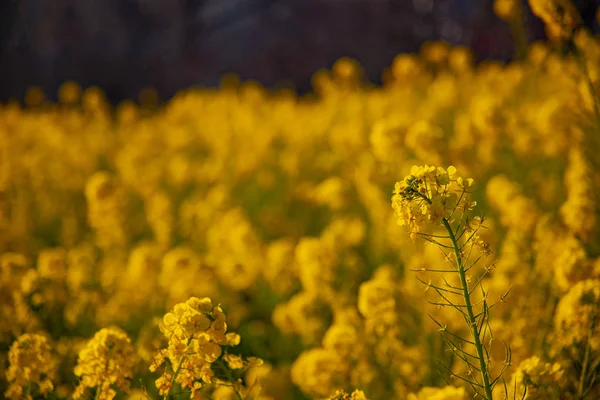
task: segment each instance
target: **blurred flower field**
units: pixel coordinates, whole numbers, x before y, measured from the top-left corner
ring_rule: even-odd
[[[6,398],[91,399],[361,399],[466,400],[485,387],[480,369],[500,378],[488,383],[494,399],[600,399],[600,117],[597,100],[600,89],[600,41],[582,28],[563,35],[569,21],[552,25],[554,14],[545,19],[556,41],[529,45],[525,59],[505,65],[489,61],[474,65],[469,49],[440,42],[424,44],[420,53],[399,55],[383,75],[385,84],[378,88],[363,80],[359,63],[341,58],[332,69],[314,74],[314,93],[300,97],[290,90],[268,91],[255,82],[243,82],[226,75],[220,88],[183,90],[165,105],[158,105],[151,89],[141,94],[139,104],[129,100],[112,108],[97,87],[83,90],[72,81],[61,85],[58,104],[46,102],[40,89],[30,88],[24,106],[11,102],[0,106],[0,388]],[[457,268],[473,301],[474,337],[460,305],[443,294],[464,287],[450,275]],[[463,239],[461,249],[441,244],[440,222],[454,244]],[[467,362],[471,344],[486,361],[482,364]],[[499,14],[511,16],[510,1],[498,2]]]

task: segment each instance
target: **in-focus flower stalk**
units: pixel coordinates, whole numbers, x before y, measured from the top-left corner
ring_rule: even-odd
[[[392,203],[399,225],[408,226],[412,240],[421,238],[438,246],[452,265],[452,269],[442,268],[430,269],[429,272],[458,276],[459,283],[450,282],[443,276],[443,286],[431,282],[420,281],[435,290],[441,299],[430,303],[442,307],[449,306],[460,313],[468,326],[471,340],[449,331],[447,326],[432,318],[442,331],[444,340],[452,352],[467,364],[467,377],[460,377],[446,367],[453,377],[458,377],[469,384],[475,393],[488,400],[492,400],[493,389],[510,363],[510,347],[506,347],[505,367],[495,379],[490,376],[491,350],[483,345],[487,332],[491,336],[489,324],[489,310],[498,303],[487,305],[487,293],[481,285],[484,277],[492,270],[488,266],[471,286],[468,273],[483,257],[492,254],[489,245],[482,240],[477,233],[483,226],[483,218],[477,217],[469,218],[468,213],[477,204],[469,197],[473,180],[456,176],[457,169],[452,166],[445,168],[429,166],[419,167],[415,166],[411,170],[411,174],[396,185]],[[475,247],[481,253],[470,265],[468,259]],[[474,347],[476,355],[456,344],[455,340],[464,345]],[[481,291],[481,300],[474,300],[474,292],[478,287]],[[427,232],[440,227],[444,228],[445,234]],[[481,381],[472,378],[474,371],[479,371]],[[468,244],[470,247],[468,252],[463,251]],[[472,363],[473,359],[477,359],[477,366]],[[450,244],[441,242],[446,239]],[[446,253],[453,252],[453,257]]]

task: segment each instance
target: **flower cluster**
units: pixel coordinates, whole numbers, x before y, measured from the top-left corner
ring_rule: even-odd
[[[347,366],[336,352],[329,349],[321,348],[315,348],[301,354],[295,362],[291,372],[292,381],[297,385],[301,387],[304,392],[312,396],[325,397],[337,389],[348,385],[344,381],[348,373]]]
[[[23,334],[12,344],[9,353],[9,359],[10,365],[6,373],[6,378],[9,383],[9,387],[5,394],[8,399],[26,399],[30,400],[39,395],[45,396],[54,389],[54,382],[57,377],[57,361],[56,357],[52,352],[48,338],[44,335],[38,334]]]
[[[562,378],[565,372],[559,363],[549,363],[543,362],[538,356],[534,356],[521,362],[511,378],[507,383],[508,392],[503,389],[498,390],[498,397],[508,399],[517,398],[533,400],[551,399],[556,398],[559,393],[563,390],[564,382]]]
[[[221,369],[239,370],[247,369],[249,365],[259,363],[255,358],[247,361],[238,356],[224,353],[224,346],[236,346],[240,341],[240,336],[227,330],[226,317],[219,305],[213,305],[210,298],[201,298],[192,297],[184,303],[177,303],[172,311],[166,314],[159,326],[160,330],[168,341],[168,347],[159,351],[155,357],[150,367],[150,371],[155,371],[166,363],[167,367],[163,373],[155,382],[161,396],[166,395],[171,391],[174,384],[178,383],[182,389],[191,391],[190,398],[202,398],[201,390],[205,385],[216,384],[232,385],[215,374],[215,362],[220,359],[224,360],[227,365],[220,363]]]
[[[497,210],[501,217],[500,221],[503,226],[518,227],[522,231],[531,232],[535,226],[539,217],[539,212],[534,201],[524,196],[521,189],[507,177],[502,175],[498,175],[489,179],[486,188],[486,194],[491,206]]]
[[[117,389],[123,392],[129,392],[131,378],[133,378],[134,350],[130,340],[126,333],[118,328],[104,328],[99,331],[93,337],[79,353],[77,365],[74,370],[75,375],[80,378],[80,382],[73,394],[73,398],[77,399],[85,397],[88,389],[95,389],[97,399],[112,400],[117,394]]]
[[[569,153],[569,160],[567,170],[565,174],[565,184],[567,199],[560,209],[560,213],[565,225],[569,227],[571,231],[586,242],[592,242],[597,239],[592,235],[596,234],[597,216],[596,186],[594,183],[593,173],[590,171],[593,167],[586,156],[584,150],[579,146],[575,146]]]
[[[554,326],[556,337],[556,345],[569,348],[575,345],[582,348],[589,345],[592,350],[596,352],[600,351],[600,280],[584,280],[579,282],[570,289],[559,301],[554,318]]]
[[[108,248],[112,246],[124,246],[127,236],[125,229],[125,217],[123,193],[115,177],[109,173],[105,172],[97,172],[88,181],[85,188],[85,193],[88,206],[88,218],[90,226],[95,230],[99,241],[98,245],[102,248]]]
[[[456,176],[457,170],[454,166],[446,168],[425,165],[425,166],[413,166],[410,175],[406,176],[404,180],[396,183],[392,200],[392,205],[399,225],[407,227],[413,240],[417,238],[420,231],[425,228],[440,225],[442,221],[452,217],[457,209],[464,211],[471,210],[476,203],[471,200],[470,190],[473,185],[473,179]]]

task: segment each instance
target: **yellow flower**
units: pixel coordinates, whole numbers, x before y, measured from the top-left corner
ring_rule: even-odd
[[[348,371],[348,365],[345,365],[342,360],[333,350],[316,348],[304,352],[297,358],[292,367],[291,372],[292,381],[302,389],[308,395],[325,397],[336,390],[345,386],[346,375]]]
[[[580,347],[586,346],[586,342],[589,340],[588,344],[592,350],[596,351],[600,349],[600,280],[594,279],[589,279],[577,283],[559,300],[554,317],[555,345],[560,347],[575,350]]]
[[[57,377],[57,362],[56,358],[52,353],[49,342],[46,336],[39,334],[22,334],[11,346],[8,355],[10,365],[6,373],[6,377],[9,384],[8,391],[4,394],[10,399],[20,399],[24,398],[31,399],[33,395],[38,394],[45,396],[55,388],[53,382]],[[27,393],[23,392],[26,387],[30,387]]]
[[[167,367],[161,377],[154,382],[162,395],[169,393],[174,382],[178,383],[181,388],[191,390],[194,397],[199,391],[205,384],[212,384],[215,376],[212,365],[222,357],[231,370],[244,369],[246,365],[241,357],[229,354],[223,356],[223,346],[234,346],[240,343],[240,336],[234,333],[227,333],[226,317],[219,305],[214,305],[210,298],[203,298],[191,297],[184,303],[179,303],[175,305],[172,311],[165,314],[159,327],[168,341],[168,347],[158,352],[150,366],[150,371],[154,372],[169,360]]]
[[[392,200],[392,205],[399,225],[408,227],[411,239],[415,240],[422,229],[439,226],[442,220],[455,213],[459,207],[464,211],[472,209],[474,203],[470,201],[469,189],[472,184],[472,180],[456,176],[457,171],[454,166],[450,166],[446,169],[440,167],[426,166],[413,166],[410,174],[402,181],[396,183]]]
[[[240,335],[232,332],[230,332],[226,334],[227,345],[230,346],[235,346],[239,344],[241,340],[241,339]]]
[[[118,328],[104,328],[98,331],[95,335],[79,353],[78,362],[74,370],[75,375],[80,378],[80,383],[72,397],[76,399],[84,397],[87,388],[96,388],[100,398],[110,400],[118,393],[112,388],[113,384],[123,392],[128,392],[130,387],[130,380],[133,376],[133,367],[134,363],[133,352],[133,347],[129,338],[124,331]]]
[[[273,311],[272,316],[273,322],[282,333],[289,334],[299,334],[305,344],[313,344],[318,342],[327,328],[327,319],[330,314],[329,310],[323,300],[319,298],[318,293],[302,291],[291,297],[287,302],[278,303]]]
[[[552,398],[559,393],[564,393],[564,371],[560,364],[543,362],[539,357],[533,356],[521,362],[510,380],[511,384],[507,385],[508,393],[505,393],[504,388],[499,387],[494,391],[501,396],[510,399],[514,397],[529,400],[540,400]]]
[[[166,373],[162,375],[155,381],[155,385],[159,391],[159,395],[163,396],[167,394],[171,388],[172,386],[172,381],[173,375],[168,373]]]
[[[239,356],[228,354],[224,356],[224,358],[228,365],[230,369],[241,369],[245,366],[244,365],[242,358]]]
[[[359,356],[362,339],[357,328],[350,324],[336,323],[338,324],[332,324],[324,335],[322,344],[324,348],[334,350],[340,355],[345,358],[349,358],[354,355],[355,356]]]

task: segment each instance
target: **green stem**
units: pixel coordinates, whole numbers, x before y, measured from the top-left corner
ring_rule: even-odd
[[[489,377],[489,373],[480,336],[477,327],[477,323],[472,306],[465,272],[462,258],[460,254],[459,246],[454,232],[446,218],[442,218],[442,223],[449,235],[453,248],[461,283],[462,290],[470,328],[477,353],[486,400],[493,400],[492,395],[492,390]]]
[[[584,388],[586,373],[587,375],[587,368],[589,361],[589,337],[588,339],[585,351],[581,374],[580,375],[579,383],[578,388],[578,399],[584,399],[584,394],[585,386]]]
[[[234,389],[234,391],[237,396],[238,400],[244,400],[242,396],[238,391]]]
[[[585,381],[590,360],[589,361],[590,353],[590,344],[595,327],[595,323],[592,323],[590,331],[587,338],[584,353],[584,358],[582,364],[582,370],[580,376],[578,387],[578,399],[582,400],[586,397]],[[595,318],[592,319],[595,321]]]

